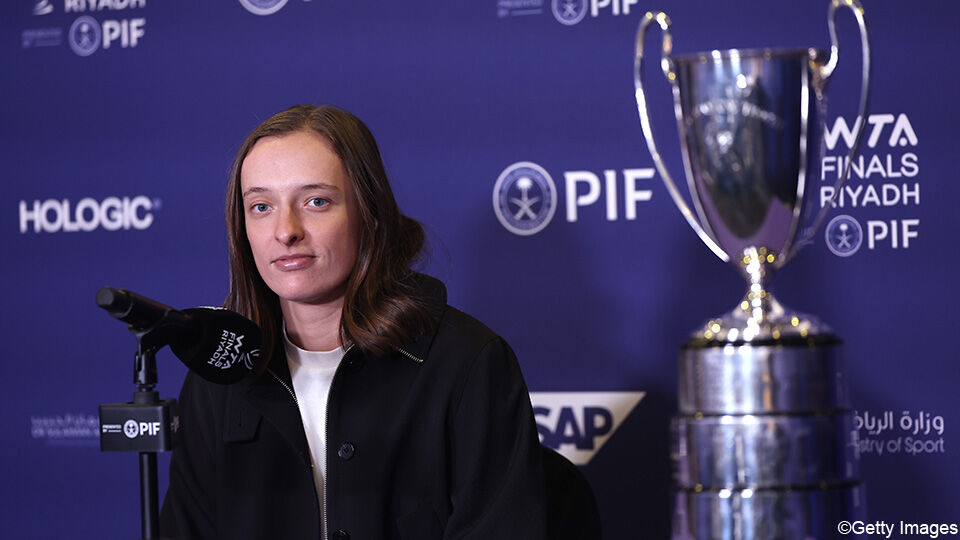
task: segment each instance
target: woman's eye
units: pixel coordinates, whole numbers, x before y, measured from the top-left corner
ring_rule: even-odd
[[[319,207],[325,206],[329,202],[325,199],[320,197],[316,197],[309,200],[308,202],[308,206]]]
[[[268,204],[262,203],[255,203],[251,208],[253,212],[257,213],[261,213],[266,212],[269,208]]]

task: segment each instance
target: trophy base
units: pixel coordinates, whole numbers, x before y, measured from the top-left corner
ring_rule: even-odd
[[[865,520],[865,497],[862,485],[856,483],[829,487],[794,490],[772,489],[724,489],[704,491],[676,491],[672,540],[711,539],[738,540],[830,539],[838,537],[837,528],[841,521]],[[842,535],[846,538],[856,538],[856,535]]]
[[[671,437],[676,505],[672,538],[738,540],[835,538],[839,521],[856,519],[863,514],[864,503],[859,480],[859,457],[857,439],[838,338],[829,333],[800,336],[799,332],[745,342],[693,339],[679,353],[678,413],[673,419]]]
[[[787,486],[804,486],[813,487],[851,483],[859,480],[858,446],[853,413],[848,411],[819,415],[767,415],[677,416],[672,421],[673,439],[674,480],[676,485],[689,488],[700,486],[771,488]]]
[[[796,344],[777,342],[766,344],[736,344],[712,342],[702,346],[692,341],[682,348],[678,357],[678,397],[679,413],[683,415],[776,414],[826,414],[850,408],[845,372],[838,338],[832,335],[820,335],[819,340],[830,341],[829,345],[811,347],[808,343]]]

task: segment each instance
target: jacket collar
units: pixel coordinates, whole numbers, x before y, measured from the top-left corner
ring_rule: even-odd
[[[411,284],[414,291],[414,296],[426,304],[427,308],[431,315],[430,325],[416,338],[398,349],[400,352],[418,362],[423,362],[427,358],[435,337],[439,328],[439,323],[447,297],[446,289],[443,283],[435,278],[424,274],[414,273],[411,279]]]

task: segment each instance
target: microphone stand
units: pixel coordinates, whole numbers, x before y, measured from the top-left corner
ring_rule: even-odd
[[[146,329],[139,329],[131,325],[129,329],[137,338],[138,343],[134,367],[134,382],[136,386],[133,402],[100,405],[101,436],[101,451],[139,452],[139,461],[142,540],[159,540],[159,527],[157,453],[173,449],[179,425],[179,418],[176,413],[176,399],[161,400],[155,388],[157,383],[156,352],[169,342],[168,332],[161,323]]]

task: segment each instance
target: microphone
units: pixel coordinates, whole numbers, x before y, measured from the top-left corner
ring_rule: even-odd
[[[161,336],[161,346],[168,343],[172,351],[189,369],[210,382],[221,384],[231,384],[239,381],[252,372],[259,357],[262,337],[259,327],[248,319],[233,311],[215,307],[198,307],[180,311],[155,301],[125,290],[103,287],[98,291],[96,299],[98,305],[116,318],[129,324],[132,330],[151,332],[158,332]]]

